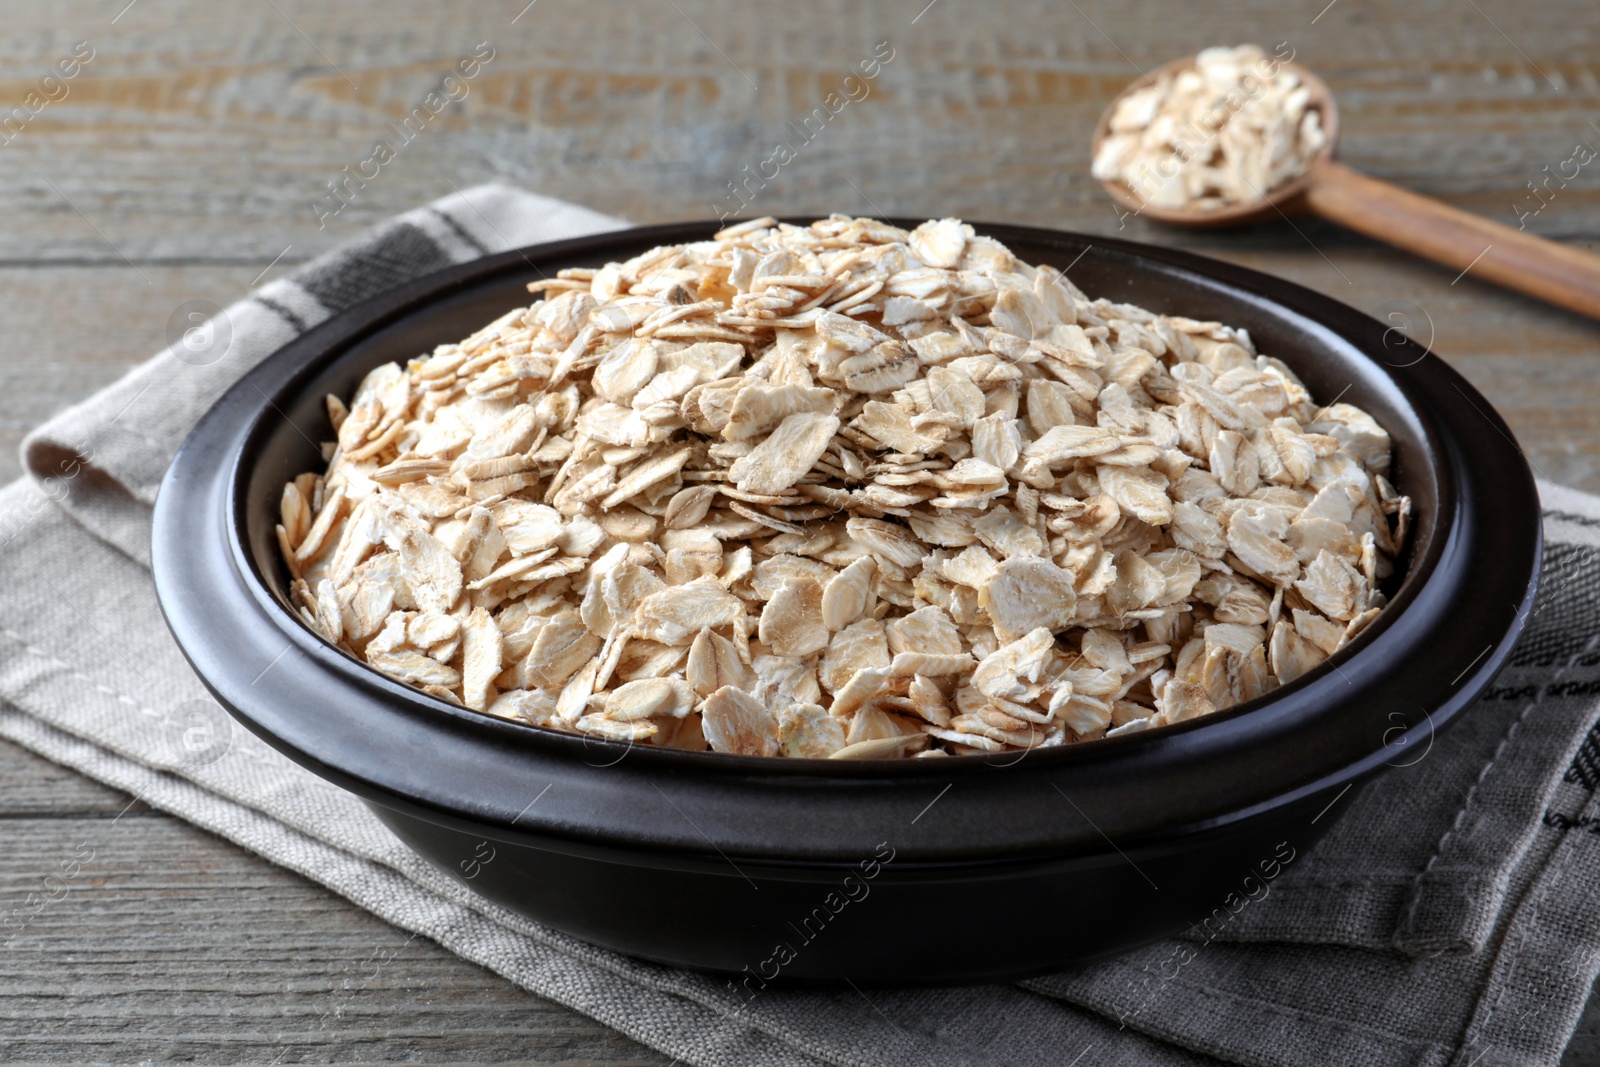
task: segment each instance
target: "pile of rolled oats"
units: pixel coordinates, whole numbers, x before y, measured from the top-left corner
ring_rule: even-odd
[[[1274,56],[1251,44],[1230,48],[1210,48],[1200,52],[1192,68],[1160,75],[1155,83],[1123,95],[1111,115],[1109,132],[1098,148],[1091,170],[1097,179],[1122,183],[1145,204],[1172,210],[1206,211],[1257,200],[1305,173],[1326,141],[1319,110],[1309,106],[1310,90]]]
[[[1068,744],[1191,719],[1268,692],[1322,662],[1375,618],[1411,506],[1385,479],[1391,443],[1383,428],[1351,404],[1317,405],[1282,362],[1257,353],[1245,331],[1088,298],[1055,268],[1031,266],[955,219],[929,222],[912,231],[837,215],[802,228],[762,219],[598,269],[573,269],[529,287],[543,298],[430,355],[370,372],[347,407],[332,396],[328,470],[285,485],[279,536],[303,620],[351,655],[422,691],[493,715],[570,732],[686,749],[771,756],[856,758],[965,754]]]

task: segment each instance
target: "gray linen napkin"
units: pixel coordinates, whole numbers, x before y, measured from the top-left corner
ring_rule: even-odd
[[[628,959],[543,928],[483,902],[409,853],[354,798],[300,770],[222,715],[189,671],[161,622],[147,570],[150,505],[168,460],[197,417],[246,369],[327,315],[410,277],[490,251],[622,226],[621,221],[505,187],[483,186],[404,215],[227,309],[228,344],[159,354],[112,387],[45,424],[23,446],[30,477],[0,491],[0,578],[16,599],[0,630],[0,734],[205,827],[325,885],[381,916],[689,1063],[712,1065],[845,1064],[1261,1064],[1554,1064],[1600,968],[1600,737],[1591,733],[1600,714],[1600,499],[1541,484],[1549,543],[1546,581],[1513,665],[1450,733],[1393,754],[1388,774],[1360,788],[1341,820],[1316,850],[1283,863],[1277,878],[1248,884],[1184,937],[1014,987],[769,992],[748,1004],[723,981]]]

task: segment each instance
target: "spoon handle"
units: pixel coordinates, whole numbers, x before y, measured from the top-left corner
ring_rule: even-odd
[[[1600,319],[1600,257],[1494,222],[1365,175],[1331,160],[1316,163],[1303,201],[1308,211],[1354,230],[1448,266],[1569,309]]]

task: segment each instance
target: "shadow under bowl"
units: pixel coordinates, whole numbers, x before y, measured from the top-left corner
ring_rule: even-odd
[[[1066,267],[1088,295],[1247,328],[1260,350],[1288,363],[1319,399],[1341,398],[1370,412],[1394,438],[1392,481],[1416,503],[1415,527],[1385,613],[1335,658],[1268,697],[1177,727],[1032,753],[899,761],[769,760],[666,750],[577,737],[491,718],[417,693],[330,647],[292,613],[273,531],[283,482],[323,464],[314,442],[332,438],[322,397],[349,394],[373,366],[426,353],[529,301],[525,282],[565,267],[620,261],[656,245],[708,239],[715,226],[692,222],[606,234],[497,254],[413,281],[335,315],[253,368],[198,424],[173,461],[156,504],[152,552],[157,589],[169,626],[203,682],[236,719],[291,760],[359,796],[407,844],[480,897],[595,944],[659,962],[734,974],[751,987],[774,980],[945,983],[1014,979],[1127,949],[1181,930],[1280,870],[1333,824],[1354,783],[1418,752],[1490,682],[1507,657],[1535,591],[1541,544],[1539,504],[1528,467],[1490,404],[1442,361],[1364,314],[1284,280],[1177,251],[1041,229],[977,224],[1026,261]],[[1025,928],[992,918],[1001,909],[1030,916]]]

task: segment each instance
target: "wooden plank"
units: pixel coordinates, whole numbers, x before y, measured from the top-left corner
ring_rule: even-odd
[[[775,179],[746,186],[751,212],[940,214],[1056,226],[1195,249],[1300,281],[1381,317],[1399,311],[1502,410],[1538,471],[1558,481],[1600,491],[1600,444],[1591,426],[1600,398],[1596,327],[1308,219],[1231,233],[1187,233],[1119,217],[1088,173],[1088,133],[1105,102],[1141,70],[1244,31],[1268,45],[1284,39],[1335,89],[1342,111],[1345,163],[1509,225],[1537,203],[1527,187],[1600,133],[1588,124],[1600,81],[1571,6],[1428,0],[1335,5],[1323,12],[1250,0],[1218,0],[1201,10],[1103,0],[861,5],[842,1],[602,5],[546,0],[534,5],[223,4],[2,1],[0,12],[0,112],[23,102],[47,67],[87,39],[96,55],[57,99],[0,147],[0,428],[0,480],[14,477],[21,433],[163,345],[171,310],[193,297],[226,304],[281,252],[280,272],[395,212],[482,180],[507,181],[644,222],[710,217],[782,139],[797,151]],[[221,1062],[412,1058],[555,1063],[664,1063],[664,1058],[377,920],[322,889],[178,821],[136,806],[117,819],[127,798],[0,743],[0,907],[13,908],[83,842],[96,848],[94,864],[0,956],[0,1043],[10,1060],[193,1059]],[[323,226],[313,205],[482,40],[497,50],[462,102],[450,105]],[[1600,186],[1590,169],[1552,194],[1527,228],[1592,250],[1600,236]],[[793,130],[881,39],[896,52],[869,92],[807,140]],[[1600,1010],[1592,1006],[1565,1064],[1600,1065]],[[395,957],[365,979],[375,952]]]
[[[668,1060],[585,1017],[536,996],[422,938],[403,933],[321,888],[179,820],[138,806],[117,817],[3,817],[6,848],[0,852],[0,907],[12,922],[0,928],[0,1043],[8,1062],[199,1059],[219,1063],[413,1059],[577,1065],[598,1063],[660,1066]],[[0,747],[0,775],[38,759]]]
[[[897,4],[791,3],[639,5],[624,16],[574,0],[542,0],[513,24],[500,5],[445,9],[412,4],[371,17],[362,6],[290,2],[242,11],[197,0],[134,7],[111,26],[102,6],[80,0],[41,11],[18,5],[0,56],[11,58],[0,101],[25,97],[36,71],[84,36],[97,50],[63,100],[44,109],[0,154],[0,203],[7,220],[0,258],[112,259],[106,240],[135,261],[166,257],[273,256],[290,244],[309,254],[388,214],[475,181],[498,177],[645,221],[709,215],[747,165],[753,170],[881,39],[897,50],[865,101],[847,106],[758,195],[756,210],[942,212],[1114,230],[1115,214],[1087,171],[1089,129],[1104,103],[1141,70],[1195,49],[1194,22],[1107,0],[1071,5],[1025,2],[989,5],[981,15],[940,3],[914,22]],[[1504,22],[1515,15],[1515,45],[1445,0],[1406,6],[1404,20],[1429,32],[1389,32],[1357,6],[1339,4],[1312,27],[1298,10],[1234,0],[1207,6],[1216,27],[1247,27],[1260,40],[1288,40],[1341,96],[1347,163],[1505,222],[1543,165],[1555,166],[1589,130],[1590,57],[1562,7],[1510,11],[1504,0],[1481,6]],[[311,205],[418,104],[436,81],[483,40],[497,50],[459,103],[444,109],[322,230]],[[1566,187],[1530,225],[1539,233],[1593,238],[1600,230],[1600,190],[1583,180]],[[1227,237],[1183,237],[1184,243],[1227,242]]]
[[[128,804],[131,798],[51,762],[7,740],[0,739],[0,781],[5,785],[0,790],[0,828],[7,824],[2,820],[52,817],[65,819],[90,816],[113,817]],[[8,870],[0,867],[0,879],[8,876]]]

